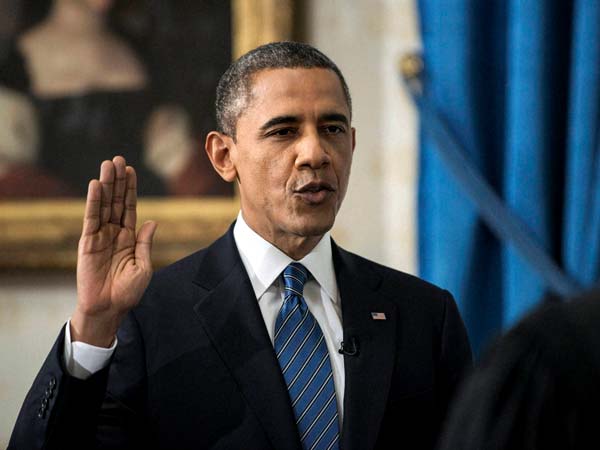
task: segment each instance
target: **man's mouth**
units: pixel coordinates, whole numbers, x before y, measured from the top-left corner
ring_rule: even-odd
[[[300,197],[303,201],[309,204],[317,204],[321,203],[329,197],[331,193],[335,192],[335,188],[330,184],[326,182],[318,181],[312,181],[301,186],[293,192]]]

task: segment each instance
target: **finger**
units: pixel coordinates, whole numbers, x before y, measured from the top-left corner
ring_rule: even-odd
[[[100,177],[99,181],[100,181],[102,188],[101,209],[100,214],[101,224],[107,223],[110,219],[111,213],[111,208],[112,196],[115,174],[115,168],[113,162],[106,160],[101,164]]]
[[[125,208],[123,216],[122,225],[125,227],[135,231],[136,227],[137,213],[137,179],[135,171],[132,166],[126,166],[126,185],[124,207]]]
[[[82,232],[82,236],[90,235],[98,231],[100,224],[100,209],[102,193],[102,188],[100,182],[97,180],[91,180],[88,186],[88,191],[86,201]]]
[[[111,203],[111,213],[110,222],[116,224],[120,225],[122,221],[122,217],[124,209],[124,205],[126,185],[126,164],[125,159],[121,156],[117,156],[112,160],[115,170],[115,175]]]
[[[135,251],[136,259],[136,264],[149,270],[152,270],[151,256],[151,252],[154,234],[157,228],[157,223],[153,221],[146,221],[138,231]]]

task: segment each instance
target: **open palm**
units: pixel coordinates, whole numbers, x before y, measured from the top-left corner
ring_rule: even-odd
[[[71,321],[71,327],[74,339],[83,341],[94,345],[109,345],[124,315],[138,303],[151,278],[152,270],[150,255],[152,240],[157,225],[153,222],[144,223],[136,235],[136,222],[137,184],[135,171],[132,167],[126,166],[125,158],[118,156],[111,161],[104,161],[101,166],[100,179],[91,181],[88,190],[83,228],[78,250],[77,275],[78,303]]]

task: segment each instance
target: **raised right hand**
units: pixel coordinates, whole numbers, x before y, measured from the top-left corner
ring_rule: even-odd
[[[136,222],[137,186],[135,169],[126,165],[125,158],[117,156],[111,161],[104,161],[101,166],[100,180],[93,180],[89,183],[82,234],[79,242],[77,268],[77,304],[71,319],[71,333],[73,341],[81,341],[95,346],[110,347],[120,323],[128,311],[137,305],[151,278],[152,268],[150,256],[153,236],[157,226],[155,222],[151,221],[144,223],[136,235]]]

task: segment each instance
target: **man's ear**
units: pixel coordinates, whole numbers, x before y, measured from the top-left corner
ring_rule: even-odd
[[[214,168],[225,181],[232,182],[237,178],[237,170],[231,158],[231,152],[235,147],[235,143],[231,137],[216,131],[211,131],[207,136],[205,146],[205,150]]]
[[[351,129],[352,135],[352,151],[354,151],[356,144],[356,130],[353,126]]]

